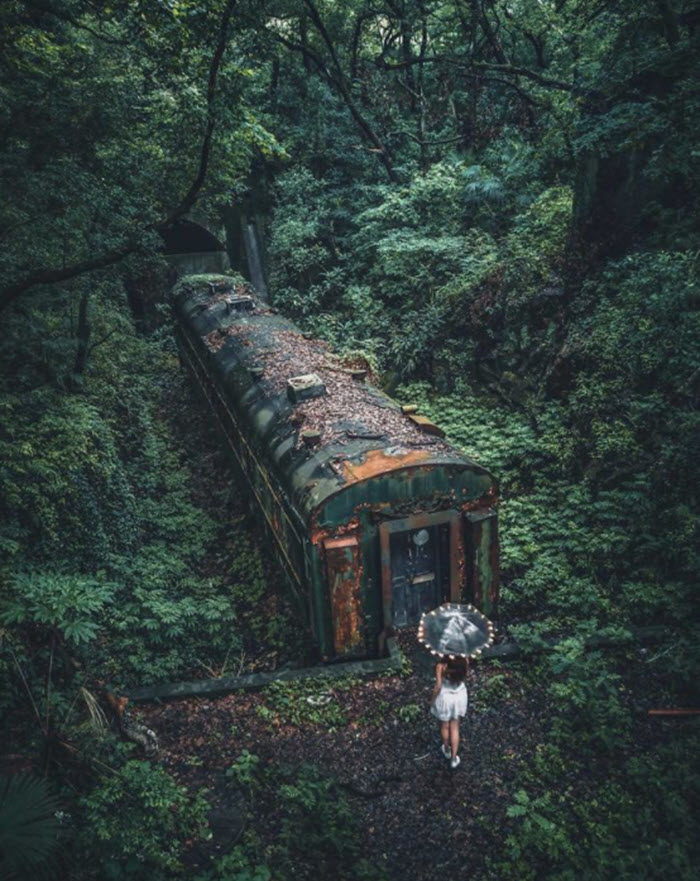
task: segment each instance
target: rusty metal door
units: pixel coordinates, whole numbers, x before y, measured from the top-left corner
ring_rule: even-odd
[[[444,563],[447,559],[443,546],[450,541],[447,527],[437,525],[393,533],[390,540],[391,559],[392,611],[393,624],[398,628],[418,624],[422,613],[440,605],[444,575],[448,570]]]
[[[362,645],[363,637],[361,625],[362,619],[362,602],[361,591],[362,571],[358,538],[352,534],[341,538],[324,540],[324,545],[333,627],[335,653],[339,656],[356,652]]]

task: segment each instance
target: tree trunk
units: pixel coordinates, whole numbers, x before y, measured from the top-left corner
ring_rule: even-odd
[[[127,300],[131,313],[135,328],[139,333],[143,333],[146,328],[146,307],[139,282],[132,274],[128,274],[124,279],[124,288]]]
[[[77,335],[77,347],[73,370],[74,377],[80,376],[84,371],[87,363],[88,351],[91,329],[88,318],[88,309],[89,305],[90,289],[88,288],[82,293],[79,305]]]
[[[656,0],[656,4],[663,22],[664,34],[667,42],[670,47],[674,47],[679,42],[680,38],[677,15],[671,5],[670,0]]]

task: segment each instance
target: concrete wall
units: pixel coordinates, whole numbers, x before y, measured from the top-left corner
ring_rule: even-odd
[[[168,263],[176,269],[178,277],[189,274],[223,273],[229,269],[228,257],[225,251],[175,254],[165,256]]]

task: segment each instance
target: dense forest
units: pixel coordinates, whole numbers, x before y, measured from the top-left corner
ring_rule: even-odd
[[[286,881],[290,879],[592,879],[695,879],[700,857],[694,814],[700,793],[698,715],[649,715],[649,711],[700,708],[697,629],[700,342],[700,6],[693,0],[344,0],[6,0],[0,8],[0,309],[0,714],[0,874],[6,878]],[[233,272],[250,276],[240,245],[241,216],[255,218],[271,305],[342,354],[363,359],[389,394],[416,405],[500,481],[501,591],[498,637],[521,647],[517,659],[475,663],[461,769],[439,765],[428,683],[406,633],[402,673],[328,684],[322,702],[307,700],[319,684],[277,682],[260,692],[128,707],[129,725],[156,732],[159,750],[127,737],[122,695],[129,687],[306,663],[308,635],[289,607],[278,573],[202,403],[179,365],[169,306],[172,271],[163,255],[164,236],[185,217],[203,224],[226,240]]]

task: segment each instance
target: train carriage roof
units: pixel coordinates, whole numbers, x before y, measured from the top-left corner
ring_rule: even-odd
[[[470,461],[441,437],[429,434],[404,414],[398,404],[366,380],[355,378],[323,341],[313,339],[269,307],[246,300],[255,293],[244,279],[220,276],[189,276],[180,280],[173,291],[176,313],[199,345],[199,354],[231,399],[238,417],[247,419],[246,433],[254,440],[300,514],[307,520],[330,498],[350,486],[403,469],[441,466],[478,475],[482,490],[492,487],[495,494],[495,481],[487,470]],[[288,397],[287,385],[289,378],[316,373],[325,387],[325,393],[294,404]],[[302,432],[317,432],[309,446]]]

